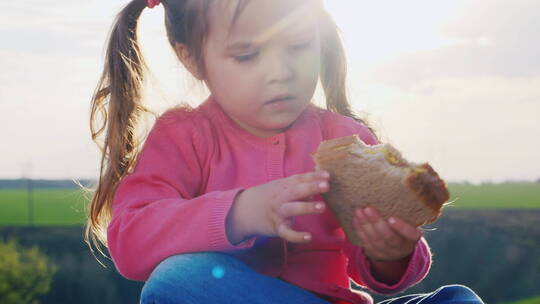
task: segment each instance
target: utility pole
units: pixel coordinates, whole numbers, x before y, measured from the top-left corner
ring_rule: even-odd
[[[27,200],[27,211],[28,225],[30,226],[34,226],[34,187],[32,177],[32,173],[33,165],[31,160],[30,159],[27,163],[23,164],[23,179],[26,180]]]
[[[27,180],[27,184],[28,204],[28,223],[30,227],[34,226],[34,200],[33,185],[33,181],[31,177],[30,176]]]

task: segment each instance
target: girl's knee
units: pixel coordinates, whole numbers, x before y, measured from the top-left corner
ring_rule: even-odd
[[[162,261],[154,270],[145,284],[141,293],[141,302],[146,303],[174,301],[174,299],[181,299],[185,301],[189,298],[197,298],[196,293],[200,291],[202,292],[219,281],[226,274],[244,263],[229,255],[216,252],[198,252],[196,253],[189,253],[172,256]]]
[[[435,297],[439,299],[449,301],[449,303],[483,303],[479,296],[471,289],[466,286],[458,284],[452,285],[447,285],[440,288],[433,293],[432,297]]]
[[[220,278],[228,270],[243,266],[242,262],[231,256],[223,253],[215,252],[196,252],[177,255],[169,257],[162,261],[153,271],[148,280],[149,281],[157,281],[161,283],[172,284],[177,284],[186,280],[192,281],[200,277],[204,278],[209,277]]]

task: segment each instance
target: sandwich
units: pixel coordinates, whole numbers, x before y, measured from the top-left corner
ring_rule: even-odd
[[[390,144],[367,145],[354,135],[335,139],[323,141],[316,152],[312,153],[312,157],[318,168],[326,170],[330,173],[329,190],[323,196],[329,208],[343,228],[348,239],[355,245],[361,245],[360,238],[356,235],[352,220],[357,208],[373,207],[386,219],[392,216],[398,217],[416,227],[436,221],[439,217],[444,203],[448,201],[449,195],[446,184],[428,163],[417,164],[410,162],[403,158],[400,152]]]

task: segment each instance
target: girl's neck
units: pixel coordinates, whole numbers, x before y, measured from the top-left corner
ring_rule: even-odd
[[[309,104],[308,106],[292,124],[286,128],[279,130],[274,130],[274,132],[260,133],[250,131],[248,128],[242,126],[242,124],[236,121],[234,118],[227,114],[217,101],[211,96],[204,102],[212,114],[212,118],[216,118],[220,117],[219,120],[223,119],[225,124],[229,127],[233,129],[247,138],[261,143],[266,142],[273,142],[272,138],[276,137],[289,131],[300,126],[305,119],[305,117],[309,111],[309,108],[315,105]],[[218,120],[213,122],[220,123]]]

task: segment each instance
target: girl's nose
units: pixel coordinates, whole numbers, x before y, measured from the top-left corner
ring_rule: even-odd
[[[265,70],[266,78],[268,83],[282,83],[290,81],[294,76],[294,69],[293,65],[290,61],[286,54],[275,54],[270,57],[266,66],[266,72]]]

